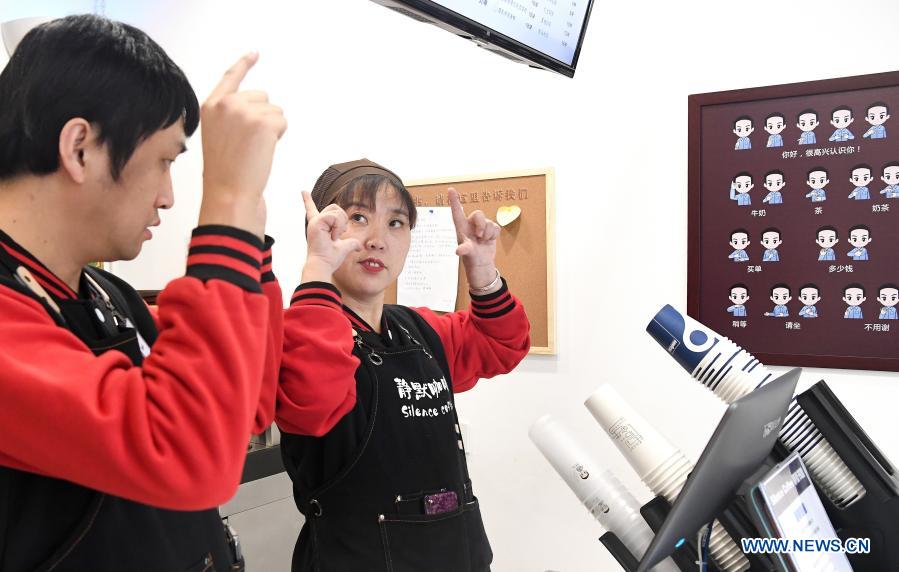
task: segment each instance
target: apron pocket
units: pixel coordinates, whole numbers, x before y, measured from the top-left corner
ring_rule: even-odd
[[[388,572],[418,572],[424,570],[431,572],[461,572],[469,570],[469,553],[464,510],[460,508],[448,513],[433,515],[384,515],[379,518],[379,525],[387,568]]]
[[[493,555],[482,519],[477,498],[475,498],[470,502],[464,504],[463,511],[465,525],[467,532],[471,566],[470,571],[477,572],[489,571],[493,559]]]

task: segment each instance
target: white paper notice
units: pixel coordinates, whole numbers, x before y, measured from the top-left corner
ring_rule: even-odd
[[[411,245],[403,271],[398,278],[397,302],[402,305],[416,307],[424,306],[433,310],[451,312],[455,310],[458,281],[459,260],[455,253],[458,245],[450,207],[418,207],[416,224],[411,234]]]

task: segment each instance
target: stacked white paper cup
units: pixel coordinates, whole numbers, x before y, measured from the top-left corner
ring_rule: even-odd
[[[586,400],[585,405],[643,481],[655,494],[663,496],[669,503],[673,504],[693,468],[693,464],[646,420],[635,412],[611,385],[604,384]],[[716,520],[713,525],[710,543],[711,556],[721,569],[727,572],[749,570],[749,563],[739,547]]]
[[[653,537],[652,531],[639,513],[640,506],[637,501],[611,471],[603,469],[562,423],[549,415],[544,415],[531,426],[529,433],[530,438],[577,497],[606,530],[614,533],[638,560],[644,555]],[[675,572],[679,570],[670,559],[666,559],[653,569],[662,572]]]
[[[728,404],[772,380],[776,377],[753,356],[729,339],[713,331],[670,306],[664,306],[646,329],[694,378]],[[822,435],[795,399],[791,403],[780,434],[780,440],[790,451],[798,451],[816,483],[839,509],[846,508],[864,496],[866,490]],[[697,348],[688,341],[697,334],[708,342]]]
[[[794,398],[790,404],[780,435],[781,442],[791,451],[798,451],[816,482],[837,508],[845,508],[864,496],[866,490],[822,435]],[[725,337],[719,335],[719,341],[703,359],[691,375],[725,402],[729,404],[775,378],[771,372],[750,354]]]

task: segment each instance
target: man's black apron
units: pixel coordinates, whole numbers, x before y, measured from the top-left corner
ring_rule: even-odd
[[[186,512],[159,509],[95,491],[70,482],[0,466],[0,569],[4,572],[85,572],[116,571],[143,572],[179,571],[196,572],[231,571],[234,561],[218,511],[214,509]],[[139,295],[126,283],[111,274],[91,268],[84,270],[110,299],[108,304],[97,288],[91,288],[92,298],[58,302],[61,315],[30,291],[15,275],[19,263],[0,247],[0,283],[38,300],[59,326],[69,329],[97,355],[114,349],[123,353],[138,367],[157,336],[154,320]],[[117,325],[126,320],[137,328]]]
[[[400,306],[385,306],[384,312],[393,340],[387,344],[377,332],[356,332],[354,353],[362,362],[356,373],[357,384],[370,384],[371,405],[364,437],[347,468],[314,491],[295,490],[297,505],[307,519],[294,552],[293,570],[340,571],[379,571],[480,572],[488,570],[493,556],[482,522],[477,500],[473,495],[459,430],[447,361],[438,335],[417,313]],[[283,435],[284,460],[295,478],[298,465],[291,465],[291,449],[301,448],[306,437]]]

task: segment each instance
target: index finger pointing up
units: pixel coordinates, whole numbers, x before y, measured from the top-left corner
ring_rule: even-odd
[[[458,191],[451,187],[448,190],[448,198],[450,203],[452,216],[458,239],[461,242],[463,236],[463,232],[467,225],[467,219],[460,201]]]
[[[218,84],[213,90],[209,97],[210,100],[216,100],[228,94],[237,92],[238,88],[248,72],[255,64],[259,57],[258,52],[252,52],[243,56],[227,70]]]
[[[302,196],[304,203],[306,211],[306,220],[309,221],[320,213],[314,202],[311,195],[308,191],[303,191]]]

